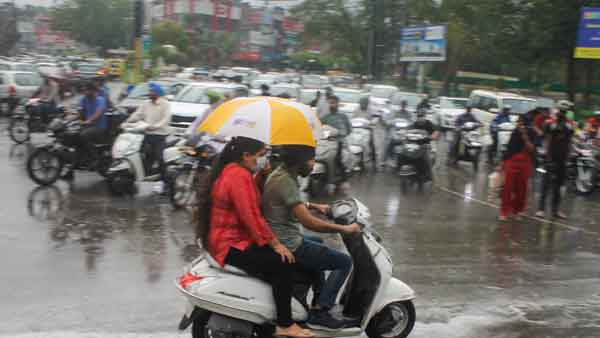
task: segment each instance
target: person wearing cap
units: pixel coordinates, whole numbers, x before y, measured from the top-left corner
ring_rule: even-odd
[[[461,130],[464,125],[469,122],[475,123],[481,126],[481,122],[476,118],[472,112],[472,106],[468,105],[465,109],[464,113],[458,116],[455,122],[455,128],[453,142],[451,142],[450,155],[448,161],[449,164],[455,165],[457,162],[459,146],[461,139]]]
[[[329,206],[304,201],[301,195],[297,177],[308,177],[312,171],[315,163],[315,148],[302,145],[283,145],[281,151],[283,164],[277,167],[268,177],[264,186],[261,205],[265,219],[280,242],[293,253],[299,268],[308,271],[331,271],[322,288],[316,295],[316,307],[309,312],[308,326],[315,328],[324,327],[332,329],[340,329],[345,325],[344,320],[335,318],[329,311],[335,306],[336,299],[341,288],[348,276],[352,268],[352,259],[346,254],[330,248],[304,235],[304,228],[320,233],[339,233],[347,235],[352,235],[360,232],[360,227],[356,224],[345,226],[324,221],[312,214],[310,209],[326,215],[329,211]]]
[[[512,106],[508,105],[504,105],[500,113],[494,118],[489,127],[490,135],[492,139],[492,143],[488,149],[488,163],[493,164],[495,155],[497,153],[498,139],[498,129],[501,124],[506,123],[511,123],[510,117]]]
[[[568,159],[571,147],[571,140],[575,130],[575,124],[566,117],[566,113],[571,108],[567,101],[558,103],[558,111],[555,117],[546,121],[544,133],[545,140],[544,141],[546,159],[546,172],[543,179],[538,209],[536,216],[541,217],[545,217],[546,202],[547,192],[552,188],[552,216],[556,218],[565,219],[566,215],[560,211],[561,195],[561,188],[564,184],[566,179],[566,163]]]
[[[146,158],[146,162],[145,167],[150,168],[155,162],[159,163],[161,177],[164,182],[164,172],[163,153],[166,138],[171,132],[169,125],[171,118],[171,111],[169,101],[164,98],[164,92],[161,86],[155,83],[149,83],[149,96],[150,100],[142,104],[124,123],[131,123],[140,121],[144,121],[147,125],[145,132],[144,144],[151,149],[151,153]]]
[[[586,132],[590,138],[600,138],[600,111],[595,111],[593,116],[587,119],[586,121],[585,130]]]

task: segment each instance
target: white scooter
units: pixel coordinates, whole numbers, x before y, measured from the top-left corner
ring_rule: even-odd
[[[133,194],[137,193],[137,185],[142,182],[154,182],[160,180],[160,174],[154,174],[152,168],[146,168],[144,164],[143,144],[145,135],[145,131],[148,126],[146,122],[141,121],[132,123],[123,123],[121,127],[123,131],[114,142],[112,150],[112,164],[107,173],[107,179],[110,191],[116,195]]]
[[[355,222],[363,226],[363,234],[342,236],[344,244],[353,260],[353,272],[341,292],[341,304],[345,306],[343,313],[346,317],[357,318],[355,327],[344,328],[337,331],[321,330],[313,330],[316,337],[358,337],[365,333],[370,338],[403,338],[408,336],[413,328],[416,317],[413,302],[416,293],[406,284],[392,276],[393,263],[390,256],[381,243],[381,239],[371,227],[369,209],[356,199],[335,202],[331,208],[331,218],[341,224],[351,224]],[[265,282],[247,275],[244,271],[227,265],[222,268],[208,253],[192,262],[175,282],[177,289],[188,300],[188,309],[180,323],[180,331],[192,325],[192,338],[217,337],[237,337],[241,338],[262,337],[269,337],[273,336],[276,313],[271,286]],[[305,322],[308,317],[308,311],[299,300],[292,298],[292,316],[296,322]]]
[[[352,169],[355,171],[366,171],[367,163],[370,162],[375,166],[375,160],[374,156],[375,152],[373,148],[373,122],[365,118],[354,118],[351,120],[352,128],[352,132],[347,136],[346,140],[349,146],[350,153],[355,157],[354,161],[357,165]]]

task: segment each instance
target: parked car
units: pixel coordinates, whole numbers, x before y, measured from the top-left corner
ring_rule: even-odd
[[[431,102],[434,113],[438,116],[438,120],[440,121],[440,126],[443,131],[455,129],[455,123],[458,116],[464,113],[466,108],[470,99],[466,98],[446,97],[438,97],[432,100]]]
[[[194,120],[203,114],[210,105],[207,93],[210,89],[222,95],[227,96],[231,98],[248,96],[248,88],[244,85],[232,83],[212,82],[197,82],[189,84],[180,91],[176,96],[171,99],[171,107],[172,117],[170,125],[175,135],[183,135]]]

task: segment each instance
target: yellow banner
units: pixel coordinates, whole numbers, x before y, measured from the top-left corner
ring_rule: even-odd
[[[600,48],[585,48],[579,47],[575,49],[575,56],[573,57],[580,59],[600,59]]]

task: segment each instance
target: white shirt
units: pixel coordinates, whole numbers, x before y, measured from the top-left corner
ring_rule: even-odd
[[[155,102],[149,101],[143,104],[128,118],[126,122],[132,122],[143,121],[149,125],[149,127],[156,128],[156,130],[151,131],[147,131],[147,134],[162,135],[169,135],[171,131],[169,124],[171,117],[170,103],[164,98],[160,97]]]

